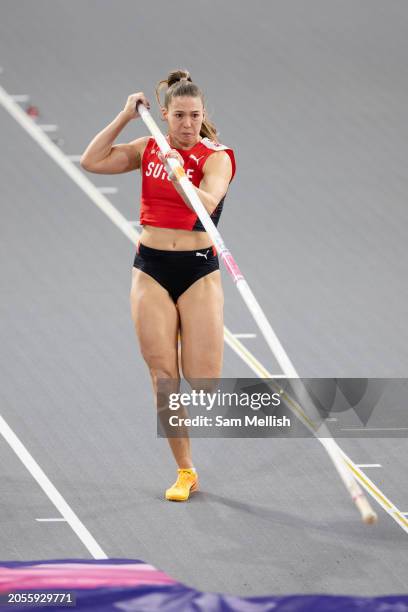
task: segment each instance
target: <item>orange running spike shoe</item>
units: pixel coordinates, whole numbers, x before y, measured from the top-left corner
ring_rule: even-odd
[[[176,501],[186,501],[189,497],[190,494],[198,489],[198,475],[193,469],[178,469],[178,477],[176,482],[170,488],[166,490],[165,496],[167,500]]]

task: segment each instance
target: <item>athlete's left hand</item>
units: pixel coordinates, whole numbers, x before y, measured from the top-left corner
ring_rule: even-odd
[[[169,179],[173,181],[173,182],[177,181],[177,180],[167,163],[166,163],[168,158],[173,158],[178,160],[181,166],[184,166],[184,159],[176,149],[171,149],[166,153],[165,157],[161,152],[161,151],[158,152],[158,156],[161,162],[165,165],[168,172]]]

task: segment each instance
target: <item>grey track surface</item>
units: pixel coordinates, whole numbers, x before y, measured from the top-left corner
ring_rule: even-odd
[[[408,98],[407,74],[408,6],[406,2],[353,1],[197,2],[174,0],[170,3],[30,1],[2,0],[0,26],[0,83],[10,94],[27,93],[40,109],[42,123],[57,123],[66,154],[80,154],[92,137],[120,111],[129,93],[143,89],[153,101],[153,85],[172,68],[186,66],[207,93],[208,105],[225,141],[236,149],[238,172],[228,195],[220,229],[299,373],[304,376],[406,376],[408,371],[407,210]],[[0,412],[110,557],[138,558],[154,564],[181,581],[201,589],[243,594],[327,592],[373,594],[407,591],[407,535],[380,509],[380,524],[374,529],[363,528],[323,450],[315,440],[193,440],[203,491],[187,504],[168,504],[162,498],[162,490],[174,479],[174,469],[165,441],[156,439],[149,376],[137,350],[128,303],[133,246],[0,106],[1,141]],[[38,523],[34,519],[58,514],[2,438],[0,442],[0,559],[89,558],[89,553],[65,523]],[[402,511],[408,511],[406,440],[341,440],[341,445],[356,463],[380,463],[383,467],[369,474]],[[128,219],[137,219],[139,178],[131,175],[91,177],[96,185],[120,188],[110,199]],[[233,332],[257,332],[229,280],[225,279],[226,323]],[[247,366],[226,347],[224,376],[253,376]],[[270,371],[280,372],[260,338],[244,341]],[[134,121],[118,141],[126,141],[146,132]]]

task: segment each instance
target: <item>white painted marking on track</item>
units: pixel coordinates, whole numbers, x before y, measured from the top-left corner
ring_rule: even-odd
[[[66,519],[64,518],[36,518],[35,520],[39,522],[66,522]]]
[[[58,130],[58,126],[54,124],[37,124],[40,129],[44,132],[54,132]]]
[[[107,556],[82,522],[68,504],[14,432],[9,426],[0,414],[0,432],[4,438],[29,472],[39,485],[50,500],[65,519],[90,553],[97,559],[107,559]]]
[[[364,488],[394,520],[408,534],[408,521],[397,507],[386,496],[364,472],[353,463],[343,450],[339,447],[342,455],[354,474],[359,477],[358,481]]]
[[[138,220],[132,221],[134,220],[129,220],[128,223],[133,227],[141,227],[140,221]]]
[[[248,338],[248,339],[252,338],[256,338],[257,336],[257,334],[253,333],[236,333],[233,335],[237,338],[244,338],[242,339]]]
[[[11,98],[15,101],[20,103],[23,102],[27,102],[30,100],[30,96],[27,94],[14,94],[16,95],[11,95]]]
[[[78,162],[79,164],[81,157],[81,155],[66,155],[67,159],[68,159],[73,162]]]
[[[0,85],[0,102],[10,114],[60,167],[89,197],[92,201],[129,239],[135,246],[141,235],[97,188],[64,154],[27,114],[12,100],[7,92]],[[340,452],[351,470],[359,476],[358,481],[365,489],[397,523],[404,531],[408,534],[408,522],[398,509],[358,467],[352,461],[339,446]],[[224,340],[239,356],[259,378],[278,378],[271,374],[241,342],[224,326]],[[284,375],[279,376],[283,378],[288,378]]]
[[[383,466],[380,464],[355,464],[357,467],[362,468],[380,468]]]
[[[103,194],[115,194],[118,192],[118,188],[116,187],[111,187],[107,186],[109,187],[99,187],[98,190]]]
[[[140,235],[131,227],[126,219],[110,202],[98,189],[84,173],[71,162],[61,150],[19,106],[13,101],[5,90],[0,85],[0,102],[3,106],[20,125],[37,143],[60,167],[108,218],[136,245]]]

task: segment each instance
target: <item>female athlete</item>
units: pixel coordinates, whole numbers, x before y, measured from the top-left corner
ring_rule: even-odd
[[[130,95],[124,108],[111,123],[93,139],[81,157],[81,167],[90,172],[108,174],[122,173],[140,169],[142,176],[140,223],[143,227],[133,266],[130,299],[132,316],[142,355],[148,366],[156,397],[158,379],[166,379],[177,388],[180,378],[178,347],[179,332],[181,339],[180,363],[183,376],[192,386],[194,379],[221,377],[223,350],[223,294],[217,253],[195,212],[179,191],[177,182],[171,172],[167,173],[166,164],[154,139],[146,136],[125,144],[112,144],[128,122],[139,117],[136,106],[140,101],[149,109],[150,105],[143,92]],[[235,172],[234,151],[218,142],[216,129],[206,116],[203,94],[187,71],[179,70],[170,73],[167,79],[159,82],[156,92],[162,115],[168,126],[168,141],[172,149],[168,155],[179,160],[212,220],[217,225],[222,211],[225,195]],[[169,443],[178,466],[178,479],[164,494],[167,500],[185,501],[198,486],[198,476],[192,461],[188,431],[181,437],[168,437]],[[163,106],[160,100],[160,91],[164,86],[166,90]]]

